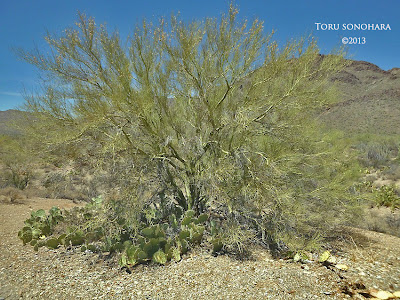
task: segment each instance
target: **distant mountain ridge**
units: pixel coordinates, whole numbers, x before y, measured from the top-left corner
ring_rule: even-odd
[[[348,60],[349,64],[345,69],[331,78],[331,81],[336,84],[341,95],[339,103],[335,104],[321,114],[319,118],[331,128],[342,130],[350,134],[367,133],[379,134],[400,135],[400,68],[393,68],[387,71],[381,69],[377,66],[369,62],[364,61]],[[14,135],[19,132],[9,124],[13,122],[18,122],[18,118],[21,122],[28,117],[26,112],[14,110],[8,110],[6,111],[0,111],[0,134]]]
[[[363,133],[384,134],[400,134],[400,68],[393,68],[387,71],[381,69],[377,66],[369,62],[361,61],[349,60],[349,65],[342,71],[330,79],[337,84],[338,89],[341,94],[341,101],[330,109],[321,115],[321,119],[330,127],[337,129],[342,130],[351,134]]]
[[[26,114],[30,114],[29,113],[12,109],[4,111],[0,111],[0,135],[14,135],[18,134],[18,130],[12,125],[19,122],[17,121],[19,120],[23,121],[24,117],[26,117]]]

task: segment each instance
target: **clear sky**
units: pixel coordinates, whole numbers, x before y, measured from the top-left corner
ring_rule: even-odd
[[[122,36],[127,36],[132,30],[135,24],[144,18],[153,20],[179,12],[184,20],[201,19],[205,17],[219,17],[221,13],[226,12],[229,5],[228,0],[205,0],[201,1],[179,0],[149,0],[145,1],[99,0],[94,1],[86,0],[15,0],[11,1],[0,0],[0,110],[11,109],[23,103],[22,89],[33,90],[37,85],[37,72],[34,67],[18,59],[10,48],[21,47],[28,50],[37,46],[41,49],[47,49],[43,38],[47,30],[53,33],[59,33],[67,27],[71,27],[77,19],[77,12],[81,11],[95,18],[97,23],[107,23],[109,30],[118,29]],[[365,38],[365,44],[349,45],[349,51],[353,59],[369,61],[386,70],[400,66],[400,0],[274,0],[235,0],[236,4],[239,8],[239,17],[251,19],[258,18],[264,21],[266,33],[276,29],[275,39],[282,43],[292,38],[312,33],[317,36],[322,53],[330,52],[332,47],[339,46],[343,37]],[[347,24],[385,24],[386,30],[351,30]],[[328,26],[332,23],[333,30],[321,30]],[[317,23],[321,23],[317,31]],[[342,27],[346,23],[346,30]],[[392,30],[388,30],[387,23]]]

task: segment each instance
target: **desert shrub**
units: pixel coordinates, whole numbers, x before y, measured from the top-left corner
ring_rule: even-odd
[[[77,200],[84,200],[87,198],[80,193],[79,189],[84,183],[80,182],[78,183],[72,181],[71,176],[62,170],[58,170],[53,172],[49,172],[43,180],[43,185],[45,189],[46,193],[46,197],[51,198],[59,198]]]
[[[94,197],[105,192],[102,184],[107,177],[103,174],[98,174],[100,171],[88,168],[84,168],[79,164],[68,161],[68,163],[65,162],[54,170],[48,170],[40,179],[39,185],[43,188],[45,196],[49,198],[61,198],[65,199],[89,201]]]
[[[392,209],[391,211],[392,213],[387,215],[385,219],[385,223],[387,224],[388,229],[384,231],[385,233],[390,234],[395,236],[400,237],[400,215],[397,210],[397,214],[392,212],[394,211]]]
[[[25,189],[28,185],[33,175],[33,161],[27,149],[29,146],[26,141],[26,140],[21,137],[0,136],[0,162],[3,166],[1,175],[5,186],[12,186],[17,188],[21,190]]]
[[[3,188],[0,188],[0,196],[3,201],[8,202],[14,203],[26,199],[26,196],[21,190],[14,187],[7,187]]]
[[[230,218],[219,225],[219,233],[212,239],[215,245],[215,241],[219,242],[222,246],[221,250],[225,250],[229,253],[234,253],[239,257],[243,257],[247,255],[247,250],[249,245],[254,244],[257,240],[257,232],[253,226],[249,226],[248,222],[241,224],[238,220],[231,216]]]
[[[310,240],[341,222],[350,220],[357,202],[350,190],[355,173],[351,161],[353,154],[344,147],[339,138],[323,132],[314,114],[330,102],[336,101],[336,94],[327,78],[344,67],[343,54],[339,52],[322,56],[313,37],[293,40],[280,48],[272,39],[273,34],[264,34],[262,23],[256,20],[250,25],[237,19],[237,10],[232,4],[228,13],[219,20],[208,18],[201,22],[186,23],[173,15],[169,23],[163,18],[157,26],[145,22],[137,27],[127,43],[121,43],[118,33],[108,33],[106,26],[97,26],[92,18],[80,14],[76,29],[67,29],[60,38],[50,34],[45,38],[53,54],[47,55],[38,51],[20,51],[20,56],[43,72],[45,92],[26,98],[26,107],[39,121],[30,123],[26,131],[32,137],[40,137],[48,153],[63,153],[83,165],[88,164],[108,173],[106,182],[120,189],[120,200],[108,202],[110,209],[97,219],[111,221],[109,231],[116,233],[125,230],[137,235],[144,225],[161,224],[173,213],[178,219],[193,210],[196,217],[219,210],[225,218],[240,216],[240,220],[220,224],[223,231],[242,230],[231,237],[221,232],[227,246],[234,245],[239,251],[250,237],[244,233],[247,227],[262,241],[289,244],[290,239]],[[223,241],[214,243],[219,247]]]
[[[393,209],[398,208],[400,207],[400,199],[399,195],[396,194],[394,185],[383,185],[383,186],[376,189],[375,194],[375,199],[376,203],[380,206],[384,206],[389,207]]]
[[[362,165],[366,167],[370,167],[379,168],[388,164],[392,160],[396,158],[398,154],[399,146],[397,141],[395,138],[387,137],[388,138],[381,137],[367,136],[365,137],[360,137],[361,141],[357,144],[356,148],[359,150],[359,159]]]
[[[388,165],[388,169],[387,167],[384,171],[383,169],[382,175],[385,177],[383,178],[394,181],[400,180],[400,165],[397,161],[394,163],[392,163]]]
[[[13,162],[11,162],[7,164],[7,170],[4,175],[6,183],[11,186],[15,187],[21,190],[25,189],[27,187],[30,180],[32,176],[32,171],[30,166],[21,165],[21,164]]]
[[[366,209],[366,217],[360,225],[362,227],[375,231],[393,235],[396,236],[400,236],[400,212],[387,207],[375,207]]]
[[[364,164],[367,166],[372,166],[376,168],[377,168],[383,165],[388,162],[390,155],[390,149],[380,144],[372,144],[368,145],[362,145],[361,147],[365,152]]]

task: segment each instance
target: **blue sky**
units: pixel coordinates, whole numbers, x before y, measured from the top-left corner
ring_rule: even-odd
[[[29,91],[37,87],[37,70],[32,66],[18,59],[10,48],[21,47],[28,50],[36,46],[46,51],[46,44],[43,38],[47,30],[53,33],[60,33],[64,28],[73,26],[77,18],[77,12],[81,11],[95,18],[97,23],[107,23],[109,30],[118,29],[122,36],[127,36],[132,30],[135,24],[144,18],[153,20],[179,12],[184,20],[201,19],[205,17],[218,17],[221,13],[226,12],[229,2],[225,0],[205,0],[201,1],[167,0],[128,1],[116,0],[66,0],[62,1],[52,0],[16,0],[12,1],[0,1],[0,110],[13,109],[24,102],[21,93],[25,87]],[[257,17],[264,21],[266,33],[276,29],[275,39],[282,43],[292,38],[311,33],[318,37],[321,52],[326,53],[336,46],[340,46],[342,37],[365,37],[366,43],[362,45],[349,45],[349,52],[353,59],[369,61],[386,70],[400,66],[400,0],[394,0],[318,0],[289,1],[249,0],[235,0],[240,10],[239,16],[251,20]],[[351,30],[343,30],[343,24],[389,24],[391,30]],[[339,24],[340,30],[317,30],[315,23],[328,24]]]

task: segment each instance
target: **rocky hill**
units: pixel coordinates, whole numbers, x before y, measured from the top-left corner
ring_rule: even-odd
[[[0,111],[0,135],[14,135],[18,134],[18,130],[17,127],[19,122],[23,122],[23,121],[26,117],[28,113],[19,111],[17,110],[9,110],[5,111]]]
[[[331,127],[337,129],[343,130],[351,134],[354,133],[391,134],[400,134],[400,68],[396,68],[386,71],[371,63],[363,61],[350,61],[346,69],[331,79],[336,83],[341,95],[341,101],[322,114],[321,119]]]

